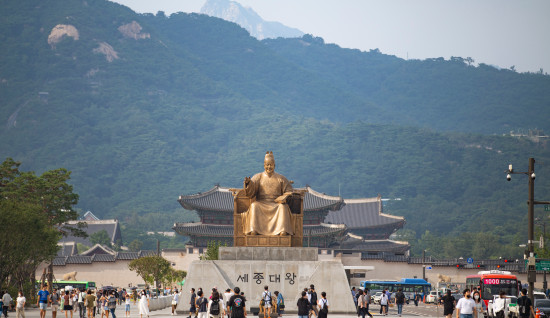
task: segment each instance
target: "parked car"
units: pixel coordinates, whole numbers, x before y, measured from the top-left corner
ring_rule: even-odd
[[[376,292],[372,297],[371,295],[372,302],[375,304],[380,304],[380,300],[382,293],[383,292]]]
[[[425,303],[437,303],[438,301],[442,296],[441,292],[432,290],[426,297]]]
[[[550,299],[535,299],[534,302],[534,311],[540,310],[541,316],[542,317],[550,317]]]
[[[542,292],[540,292],[534,291],[533,293],[534,299],[547,299],[546,295]]]

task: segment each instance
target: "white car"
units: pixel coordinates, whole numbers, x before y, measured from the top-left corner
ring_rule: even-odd
[[[372,301],[374,304],[378,304],[380,303],[380,299],[382,294],[382,292],[377,292],[372,296],[371,297]]]
[[[426,297],[426,298],[425,302],[428,303],[437,303],[437,302],[441,297],[442,296],[441,292],[437,291],[430,291],[430,292]]]

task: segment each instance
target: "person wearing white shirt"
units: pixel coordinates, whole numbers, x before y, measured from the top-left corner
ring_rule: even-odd
[[[25,311],[24,307],[26,302],[26,298],[24,296],[22,291],[19,291],[18,298],[17,296],[16,303],[16,310],[17,318],[21,318],[19,317],[25,318]]]
[[[212,295],[212,300],[211,298],[208,302],[207,308],[208,316],[211,318],[219,318],[224,317],[225,313],[225,306],[223,300],[221,299],[218,291],[215,291]],[[214,304],[217,303],[217,305]]]
[[[495,299],[493,305],[493,312],[497,318],[502,318],[507,317],[508,313],[508,304],[506,296],[506,293],[503,291],[500,292],[500,297]]]
[[[380,299],[380,314],[387,315],[388,311],[388,304],[389,300],[387,294],[384,292],[382,292]]]
[[[230,309],[227,305],[229,302],[229,300],[234,294],[232,290],[228,288],[225,292],[224,295],[224,306],[226,309],[225,311],[228,318],[230,317]]]
[[[471,298],[470,291],[469,289],[465,289],[463,293],[464,297],[459,300],[456,306],[457,311],[456,312],[456,317],[459,318],[470,318],[474,317],[477,318],[477,311],[474,309],[476,308],[475,301]]]

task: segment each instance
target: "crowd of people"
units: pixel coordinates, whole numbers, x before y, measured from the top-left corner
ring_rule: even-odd
[[[208,297],[202,289],[191,288],[190,292],[191,294],[189,305],[189,314],[187,318],[243,318],[247,317],[246,297],[239,287],[228,289],[222,295],[215,286]],[[314,285],[310,285],[310,287],[301,292],[301,297],[297,300],[298,314],[299,318],[326,318],[328,313],[329,303],[326,297],[326,293],[322,291],[320,299],[315,290]],[[277,317],[282,317],[285,309],[285,303],[283,295],[278,291],[271,292],[266,284],[260,297],[259,308],[259,314],[265,317],[270,317],[276,314]]]

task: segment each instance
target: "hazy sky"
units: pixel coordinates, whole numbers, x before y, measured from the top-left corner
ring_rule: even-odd
[[[288,26],[297,28],[306,33],[322,37],[326,43],[336,43],[342,47],[366,50],[377,48],[383,53],[411,59],[422,59],[434,57],[443,57],[447,59],[452,56],[471,57],[478,63],[484,63],[509,69],[513,64],[519,72],[529,71],[536,72],[541,68],[550,73],[550,0],[283,0],[235,0],[244,6],[253,8],[264,20],[280,22]],[[205,0],[115,0],[139,13],[164,11],[167,15],[176,12],[199,12]]]

